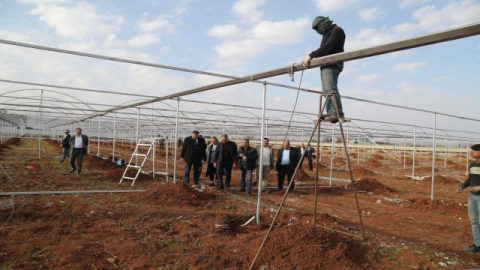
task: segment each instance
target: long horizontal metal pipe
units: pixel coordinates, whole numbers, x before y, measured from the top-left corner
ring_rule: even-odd
[[[169,99],[202,92],[214,89],[233,85],[245,82],[267,83],[271,85],[296,89],[290,86],[266,82],[259,82],[259,80],[280,75],[287,74],[290,70],[297,71],[306,69],[300,64],[279,68],[243,77],[237,77],[223,74],[207,72],[170,66],[113,57],[85,53],[23,43],[0,39],[0,43],[62,53],[127,63],[181,71],[220,77],[230,78],[231,80],[208,85],[152,99],[153,100],[143,101],[106,110],[103,114],[127,108],[135,107]],[[428,45],[473,36],[480,34],[480,23],[470,25],[461,27],[430,34],[400,41],[373,47],[350,52],[346,52],[315,59],[311,61],[310,69],[339,62],[344,62],[399,51]],[[478,119],[469,118],[446,114],[442,115],[468,120],[479,121]],[[416,109],[418,111],[433,113],[432,111]],[[307,91],[320,93],[320,92],[309,89],[304,89]],[[401,108],[409,108],[402,106],[394,106]],[[354,99],[361,101],[367,101],[362,99]],[[378,102],[372,103],[386,105]],[[90,119],[94,117],[90,117],[82,120]]]
[[[28,195],[49,195],[68,194],[86,194],[107,193],[131,193],[140,192],[144,192],[147,190],[79,190],[77,191],[43,191],[21,192],[0,192],[0,196],[7,196]]]

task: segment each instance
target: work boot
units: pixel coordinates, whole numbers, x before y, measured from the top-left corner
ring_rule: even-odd
[[[326,116],[324,120],[329,122],[333,124],[338,122],[343,123],[345,122],[344,114],[342,113],[339,114],[340,118],[338,118],[336,113],[334,114],[330,114]]]
[[[475,253],[480,252],[480,246],[477,246],[474,244],[470,246],[465,248],[464,251],[467,252]]]

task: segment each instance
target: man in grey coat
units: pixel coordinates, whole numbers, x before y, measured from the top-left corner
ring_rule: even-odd
[[[69,143],[71,151],[70,156],[70,163],[72,167],[70,173],[77,171],[77,175],[80,176],[81,174],[82,164],[84,155],[87,154],[88,145],[89,141],[87,136],[82,134],[82,129],[78,127],[75,130],[75,135],[70,137],[70,143]],[[77,158],[77,166],[75,165],[75,161]]]
[[[268,179],[270,172],[274,168],[273,151],[272,147],[269,144],[269,140],[268,138],[264,138],[263,143],[263,151],[262,172],[262,180],[261,187],[263,192],[265,192],[268,184]],[[258,158],[256,163],[257,171],[256,176],[257,174],[257,181],[260,182],[260,150],[261,145],[257,145],[256,148],[257,153],[259,157]]]

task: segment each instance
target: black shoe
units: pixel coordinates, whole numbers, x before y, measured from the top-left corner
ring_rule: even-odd
[[[477,246],[474,244],[470,246],[465,248],[464,251],[467,252],[475,253],[480,252],[480,246]]]
[[[247,191],[244,189],[246,188],[242,188],[238,191],[243,192]]]
[[[77,171],[77,176],[81,176],[81,171]]]
[[[329,122],[333,124],[338,122],[343,123],[345,122],[344,114],[342,113],[339,114],[340,118],[338,118],[336,112],[335,114],[331,114],[326,117],[325,118],[324,120]]]
[[[71,169],[69,173],[71,173],[77,170],[75,169]]]
[[[292,189],[288,191],[288,193],[293,194],[294,192],[294,190]]]
[[[249,196],[253,195],[250,193],[245,194],[248,196]]]

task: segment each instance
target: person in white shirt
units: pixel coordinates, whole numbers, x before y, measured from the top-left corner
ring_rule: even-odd
[[[270,172],[270,171],[274,169],[273,150],[271,146],[269,144],[269,140],[268,138],[264,138],[263,143],[263,149],[262,172],[262,180],[261,187],[263,192],[265,192],[268,185],[268,179]],[[256,168],[257,182],[260,183],[260,157],[259,157],[256,162]],[[257,154],[260,155],[261,145],[257,145],[256,148]]]
[[[70,147],[71,151],[70,158],[70,163],[72,167],[70,173],[77,171],[77,175],[80,176],[81,174],[83,159],[84,155],[87,153],[88,145],[88,138],[87,136],[82,134],[82,129],[78,127],[75,130],[75,135],[70,137]],[[75,164],[76,158],[77,160],[77,167]]]
[[[279,150],[276,165],[276,169],[278,172],[278,190],[282,190],[285,176],[287,176],[287,180],[290,185],[290,181],[293,181],[293,176],[294,172],[299,160],[298,151],[297,149],[290,147],[290,143],[287,139],[283,144],[283,148]],[[294,187],[294,183],[293,183],[289,190],[290,193],[293,193]]]

